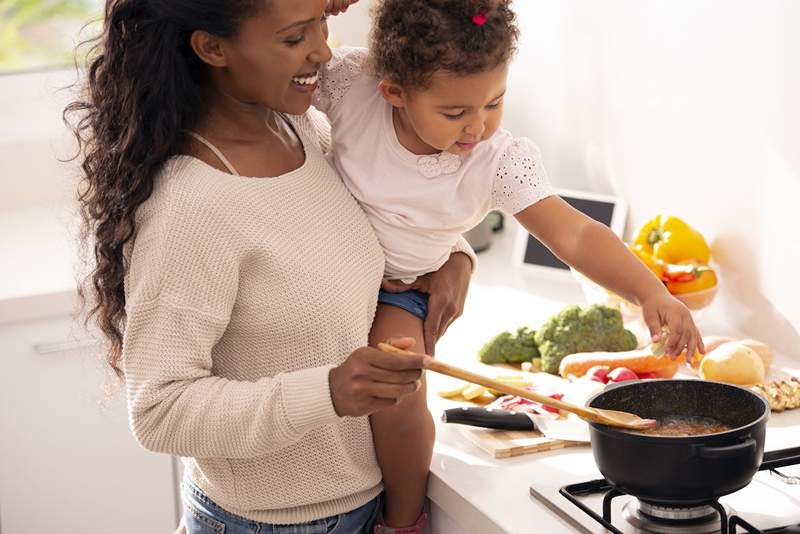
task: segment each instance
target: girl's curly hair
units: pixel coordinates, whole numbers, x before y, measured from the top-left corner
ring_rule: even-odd
[[[370,38],[371,65],[376,75],[408,89],[427,89],[433,73],[442,70],[461,75],[473,74],[489,70],[508,61],[516,50],[518,31],[515,14],[510,6],[512,0],[379,0],[374,9],[374,20]],[[473,17],[485,13],[485,23],[479,24],[473,21]]]
[[[123,250],[136,234],[135,216],[138,207],[150,197],[155,176],[168,158],[181,152],[187,141],[185,131],[193,129],[204,113],[203,96],[207,82],[207,69],[189,46],[192,31],[201,30],[223,37],[235,36],[242,20],[255,14],[266,3],[262,0],[106,0],[103,34],[87,42],[94,43],[89,55],[83,96],[66,107],[63,118],[77,139],[79,147],[77,157],[82,156],[82,179],[78,193],[82,222],[82,240],[87,250],[90,270],[80,295],[91,302],[86,319],[93,318],[109,342],[107,362],[121,376],[120,363],[125,317],[125,295],[123,283],[127,267]]]

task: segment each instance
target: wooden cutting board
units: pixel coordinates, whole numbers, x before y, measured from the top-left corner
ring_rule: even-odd
[[[500,459],[546,451],[584,444],[585,443],[546,438],[538,431],[511,431],[487,429],[462,425],[451,425],[458,429],[468,440],[494,457]]]

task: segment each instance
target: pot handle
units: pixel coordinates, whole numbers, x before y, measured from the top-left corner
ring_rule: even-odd
[[[703,445],[694,445],[694,449],[695,455],[704,458],[720,459],[748,455],[756,452],[757,448],[757,443],[755,439],[750,438],[740,443],[735,445],[716,447],[710,447]]]

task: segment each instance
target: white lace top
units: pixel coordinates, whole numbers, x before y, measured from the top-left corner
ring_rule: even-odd
[[[527,138],[516,138],[501,128],[490,138],[480,143],[465,157],[444,152],[433,155],[415,155],[401,145],[396,136],[392,116],[392,108],[380,95],[377,88],[378,81],[362,68],[368,52],[361,48],[342,48],[334,51],[334,57],[322,70],[314,100],[315,107],[327,114],[331,123],[332,143],[329,159],[339,172],[348,188],[361,205],[373,226],[386,255],[385,277],[407,281],[437,269],[444,264],[459,236],[479,223],[489,211],[498,208],[513,215],[553,193],[542,163],[539,149]]]

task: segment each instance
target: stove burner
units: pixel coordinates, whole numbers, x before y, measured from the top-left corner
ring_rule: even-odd
[[[623,508],[622,517],[638,531],[662,534],[676,534],[690,532],[694,534],[712,534],[720,532],[720,517],[718,513],[713,507],[706,505],[688,508],[667,507],[640,501],[635,498],[626,503]]]
[[[650,502],[644,502],[632,498],[622,508],[622,515],[626,523],[635,527],[637,532],[645,532],[661,534],[700,533],[738,534],[741,529],[750,534],[800,533],[800,525],[791,525],[769,529],[764,531],[760,530],[715,499],[696,506],[685,508],[655,504]],[[568,485],[561,488],[558,493],[613,534],[624,534],[613,524],[611,500],[627,494],[603,478]],[[767,470],[787,484],[800,484],[800,478],[786,475],[777,471],[778,468],[800,464],[800,447],[765,452],[759,470]],[[591,494],[602,494],[602,514],[591,508],[580,499]],[[533,486],[530,493],[534,493]]]
[[[714,518],[718,516],[716,510],[712,507],[707,505],[703,505],[692,507],[680,507],[659,505],[638,500],[633,500],[628,503],[632,508],[636,508],[636,503],[638,503],[638,511],[642,514],[657,520],[664,520],[685,522],[706,519],[710,516]]]

